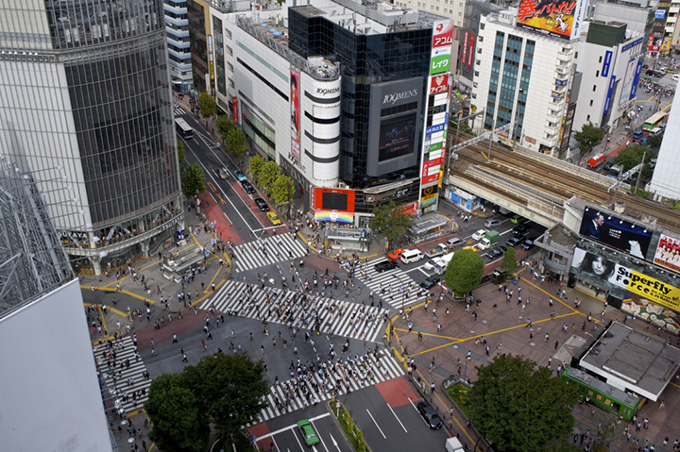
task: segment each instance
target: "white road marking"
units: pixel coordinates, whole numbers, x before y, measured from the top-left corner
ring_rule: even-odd
[[[396,414],[393,410],[389,404],[387,404],[387,405],[399,423],[402,427],[405,432],[409,432],[407,430]]]
[[[368,409],[366,409],[366,410],[368,414],[371,418],[375,424],[377,428],[385,440],[386,438],[386,437],[382,430]]]

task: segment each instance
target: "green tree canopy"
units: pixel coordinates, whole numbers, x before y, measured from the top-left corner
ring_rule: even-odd
[[[259,173],[258,179],[265,189],[270,193],[274,183],[281,174],[281,169],[275,161],[271,160],[264,164]]]
[[[576,385],[566,383],[545,367],[537,367],[536,363],[522,357],[502,354],[494,358],[492,362],[484,366],[478,367],[478,379],[468,394],[472,421],[479,432],[494,444],[494,450],[501,452],[533,452],[546,450],[545,445],[554,438],[560,438],[570,434],[574,423],[572,411],[579,398]]]
[[[146,405],[146,411],[152,423],[153,428],[149,435],[150,439],[155,442],[159,449],[169,452],[202,452],[206,450],[210,432],[208,421],[198,407],[195,396],[186,385],[181,374],[163,374],[153,380],[149,390],[149,399]]]
[[[480,284],[484,269],[484,261],[482,257],[472,250],[467,250],[463,249],[455,253],[448,265],[445,274],[445,282],[455,293],[468,293]]]
[[[260,173],[266,162],[264,158],[261,155],[257,154],[249,158],[249,170],[255,180],[255,181],[259,181]]]
[[[192,391],[196,399],[198,409],[203,413],[207,414],[224,439],[240,435],[241,427],[246,424],[257,420],[260,410],[267,405],[263,400],[268,391],[268,387],[263,377],[263,361],[253,362],[250,357],[244,354],[228,355],[221,353],[216,353],[205,357],[196,366],[188,366],[185,370],[183,375],[187,385]]]
[[[184,161],[186,158],[186,154],[185,145],[183,141],[178,139],[177,144],[177,148],[178,158],[180,166]]]
[[[235,126],[231,119],[226,115],[219,115],[216,120],[215,123],[218,133],[223,140],[225,140],[228,134]]]
[[[282,204],[290,202],[293,200],[293,195],[295,191],[295,187],[292,179],[287,176],[282,174],[277,177],[272,186],[271,192],[271,196],[273,201],[278,204]]]
[[[203,169],[199,163],[193,163],[184,168],[182,176],[182,191],[187,198],[191,198],[196,194],[205,191],[206,187],[205,182],[205,175]]]
[[[375,230],[379,230],[387,239],[390,242],[400,237],[404,236],[407,230],[412,225],[413,216],[405,213],[403,204],[398,205],[391,200],[389,203],[376,206],[372,211],[373,216],[369,221],[369,227]]]
[[[641,162],[646,150],[647,152],[645,159],[645,163],[649,161],[653,156],[648,147],[644,145],[632,144],[619,151],[619,154],[615,157],[614,161],[616,165],[622,165],[625,171],[629,170],[637,165],[641,163]]]
[[[658,134],[660,135],[648,135],[647,138],[647,143],[651,148],[655,148],[656,149],[660,148],[663,138],[663,134]]]
[[[604,137],[604,131],[600,128],[592,125],[592,123],[583,125],[582,130],[574,135],[575,140],[579,142],[579,149],[582,155],[583,155],[589,152],[596,146],[602,142]]]
[[[516,251],[514,247],[509,247],[505,253],[502,261],[500,266],[507,271],[507,275],[512,275],[515,270],[517,265],[516,258]]]
[[[238,158],[246,154],[248,150],[247,142],[245,133],[242,129],[232,128],[227,134],[225,140],[225,144],[227,152]]]
[[[200,110],[201,116],[204,118],[212,117],[216,112],[216,103],[214,97],[206,92],[202,92],[199,96],[198,102],[198,106]]]

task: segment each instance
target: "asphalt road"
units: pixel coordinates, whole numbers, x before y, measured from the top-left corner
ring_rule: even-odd
[[[320,404],[316,407],[304,411],[291,413],[280,417],[267,423],[267,427],[272,431],[255,437],[259,444],[265,450],[269,450],[273,441],[276,451],[285,452],[352,452],[352,448],[347,442],[338,425],[328,411],[325,404]],[[306,445],[297,427],[297,422],[306,419],[310,420],[318,436],[320,441],[317,445],[311,446]]]

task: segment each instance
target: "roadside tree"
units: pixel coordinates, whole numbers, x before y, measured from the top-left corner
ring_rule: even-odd
[[[271,197],[273,201],[277,204],[283,204],[290,203],[293,199],[293,195],[295,191],[295,187],[292,179],[284,174],[278,176],[272,185],[271,193]]]
[[[646,151],[645,163],[649,161],[654,156],[647,146],[643,145],[634,144],[626,147],[618,152],[620,153],[615,157],[614,162],[617,165],[622,165],[625,171],[629,170],[642,162],[642,158]]]
[[[455,253],[448,265],[445,274],[445,282],[453,291],[460,294],[464,294],[469,292],[480,284],[484,269],[484,259],[472,250],[467,250],[463,249]]]
[[[660,135],[649,135],[647,138],[647,144],[652,148],[656,149],[660,148],[663,138],[663,134],[658,134]]]
[[[205,175],[203,169],[199,163],[194,163],[185,167],[182,176],[182,188],[184,195],[188,198],[190,198],[201,192],[205,191],[206,187],[205,182]]]
[[[226,151],[230,154],[237,158],[240,164],[241,157],[247,153],[248,149],[246,137],[244,132],[242,129],[232,128],[226,135],[225,143]]]
[[[508,276],[512,276],[517,266],[516,255],[516,251],[514,247],[509,247],[505,253],[502,261],[500,267],[506,270]]]
[[[411,226],[413,219],[413,215],[405,213],[403,204],[398,205],[391,201],[389,203],[376,206],[373,210],[373,216],[369,221],[369,227],[374,230],[379,230],[387,239],[389,243],[400,237],[404,236],[407,230]]]
[[[580,155],[582,156],[586,154],[603,141],[604,135],[604,130],[589,123],[582,126],[582,130],[574,135],[575,140],[579,142]]]
[[[186,157],[186,151],[184,142],[180,140],[177,140],[177,151],[180,168]]]
[[[571,433],[574,423],[572,411],[579,399],[577,385],[569,384],[554,375],[551,370],[523,357],[502,354],[495,357],[491,363],[478,367],[478,379],[468,394],[472,421],[480,434],[493,443],[494,450],[501,452],[530,452],[550,450],[547,444],[556,438],[563,438]]]
[[[216,112],[216,103],[214,97],[206,92],[202,92],[199,96],[198,101],[198,106],[200,110],[200,113],[203,118],[208,118],[213,116]]]
[[[264,166],[266,162],[264,158],[258,154],[249,158],[249,170],[253,177],[256,183],[259,181],[261,171]]]
[[[270,160],[261,168],[258,179],[263,187],[264,187],[268,194],[271,194],[272,187],[277,178],[281,175],[281,169],[275,161]]]
[[[231,120],[228,115],[221,115],[216,118],[215,124],[219,135],[223,141],[226,141],[227,136],[229,132],[235,128],[234,124]]]

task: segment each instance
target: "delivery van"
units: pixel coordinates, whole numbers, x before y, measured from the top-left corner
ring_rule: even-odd
[[[445,445],[445,448],[446,452],[464,452],[465,450],[462,444],[459,440],[459,439],[455,437],[450,437],[452,438],[447,438]]]
[[[419,250],[415,249],[414,250],[410,250],[404,251],[401,255],[401,259],[402,263],[407,264],[419,261],[424,258],[424,254]]]

